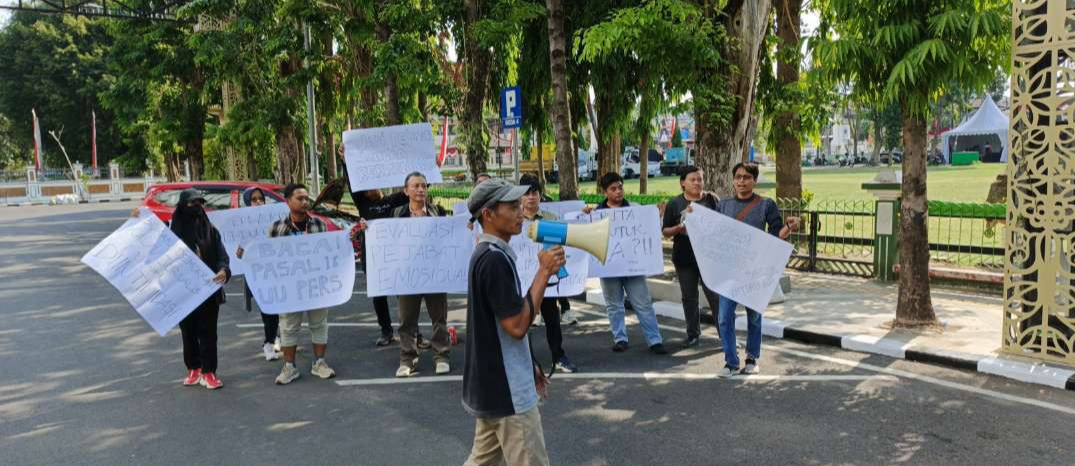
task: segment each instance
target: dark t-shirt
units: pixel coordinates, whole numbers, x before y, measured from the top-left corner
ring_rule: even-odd
[[[524,413],[537,406],[538,401],[534,376],[534,369],[528,338],[516,339],[507,334],[500,323],[501,319],[517,315],[523,311],[524,298],[518,282],[516,266],[508,245],[501,240],[483,235],[471,258],[469,269],[467,316],[467,333],[463,381],[463,405],[467,411],[479,418],[499,418]]]
[[[683,220],[683,212],[691,202],[696,202],[708,208],[717,210],[717,200],[714,196],[707,194],[699,201],[688,201],[682,194],[673,198],[666,204],[662,228],[669,228],[679,225]],[[673,237],[673,247],[672,260],[674,265],[681,267],[696,267],[697,264],[688,235],[684,232]]]
[[[746,215],[742,221],[756,228],[768,231],[771,235],[779,237],[779,233],[784,225],[780,210],[776,202],[771,199],[763,197]],[[750,198],[742,199],[735,197],[720,200],[718,208],[719,212],[729,217],[737,218],[745,208],[759,196],[756,194]]]
[[[363,219],[370,220],[392,217],[392,213],[397,207],[409,204],[409,200],[405,194],[401,191],[383,197],[376,201],[370,201],[360,192],[351,194]]]

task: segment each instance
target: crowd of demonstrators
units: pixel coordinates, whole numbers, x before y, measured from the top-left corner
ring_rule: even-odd
[[[775,201],[756,194],[754,188],[760,172],[756,164],[740,163],[733,167],[733,186],[735,193],[734,197],[720,200],[717,210],[727,216],[767,232],[784,240],[791,233],[798,229],[799,219],[795,217],[789,217],[785,226],[780,210]],[[756,310],[747,308],[746,313],[748,321],[746,356],[742,369],[735,344],[735,325],[737,302],[724,296],[719,296],[718,326],[725,355],[725,365],[720,372],[721,376],[728,377],[739,373],[756,375],[759,371],[758,361],[761,353],[762,323],[762,314]]]
[[[681,290],[681,299],[688,333],[682,344],[685,348],[698,346],[701,333],[698,288],[700,284],[716,320],[716,310],[719,302],[718,295],[702,282],[699,268],[691,244],[684,221],[691,203],[696,203],[716,211],[718,199],[714,195],[704,192],[704,172],[699,167],[687,166],[680,175],[681,194],[668,201],[665,208],[662,226],[662,234],[673,239],[672,260]],[[715,238],[710,241],[720,241]]]
[[[262,349],[266,361],[273,361],[279,358],[280,345],[278,329],[279,329],[279,315],[269,314],[262,312],[260,313],[263,324],[264,338]],[[266,196],[260,187],[252,187],[244,190],[243,195],[244,205],[249,207],[266,205]],[[252,292],[244,281],[244,295],[246,302],[248,312],[251,308]],[[244,248],[240,246],[236,252],[236,257],[242,259],[244,252]]]
[[[398,297],[400,321],[400,364],[395,377],[409,377],[417,374],[419,350],[415,336],[418,329],[418,320],[423,300],[432,323],[431,343],[435,354],[435,374],[445,374],[450,372],[449,356],[451,343],[447,325],[447,293],[428,293],[426,294],[402,295]],[[404,184],[404,192],[409,200],[408,204],[396,208],[393,217],[398,218],[437,217],[446,215],[444,210],[438,206],[428,202],[428,183],[426,177],[417,171],[406,176]]]
[[[542,322],[546,329],[546,338],[556,370],[566,373],[573,373],[578,371],[577,367],[568,357],[563,348],[563,338],[561,324],[561,310],[556,299],[542,300],[540,308]],[[524,219],[528,221],[545,220],[559,220],[554,213],[539,209],[542,198],[543,188],[537,177],[531,174],[526,174],[520,177],[519,185],[528,189],[521,199],[521,208]]]
[[[627,330],[625,320],[625,302],[629,301],[639,321],[650,349],[654,353],[660,355],[667,354],[660,331],[645,275],[623,277],[601,278],[601,284],[613,340],[612,352],[625,352],[629,347]],[[625,197],[623,178],[617,173],[611,172],[602,176],[598,184],[605,197],[597,206],[596,210],[615,208],[630,207],[630,203]],[[589,213],[596,209],[588,206],[582,212]]]
[[[280,316],[280,329],[281,347],[285,362],[281,371],[275,380],[276,384],[282,385],[287,384],[299,378],[301,374],[295,365],[295,358],[299,332],[304,316],[307,321],[313,345],[314,360],[310,373],[324,379],[335,377],[335,372],[325,361],[328,339],[328,309],[315,309],[307,311],[284,314]],[[293,183],[285,187],[284,194],[290,213],[285,217],[273,223],[269,231],[269,237],[278,237],[322,233],[327,231],[326,223],[309,215],[311,200],[307,189],[303,184]]]
[[[527,291],[520,288],[515,253],[508,243],[513,236],[521,233],[524,215],[520,200],[532,189],[529,185],[517,186],[502,180],[489,180],[477,186],[466,201],[469,212],[484,229],[469,263],[467,317],[468,337],[465,344],[463,387],[463,406],[477,418],[472,449],[464,465],[468,466],[499,465],[504,460],[509,465],[549,465],[538,404],[539,399],[547,396],[547,380],[531,354],[528,331],[538,312],[545,313],[545,291],[548,281],[566,263],[564,249],[559,246],[538,252],[539,268]]]

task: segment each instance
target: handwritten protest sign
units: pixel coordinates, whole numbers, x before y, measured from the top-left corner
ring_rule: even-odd
[[[570,275],[560,280],[558,285],[547,287],[545,297],[566,297],[579,295],[585,292],[585,284],[588,274],[590,253],[571,247],[565,247],[566,259],[566,267]],[[524,222],[522,234],[513,236],[509,243],[515,253],[517,270],[521,289],[525,291],[530,288],[539,267],[538,252],[544,248],[543,244],[534,242],[526,236],[530,222]],[[550,281],[555,282],[555,277]]]
[[[417,171],[424,174],[428,182],[432,184],[442,182],[442,176],[436,163],[436,149],[430,123],[414,124],[344,131],[345,160],[352,192],[373,189],[402,186],[407,174]]]
[[[253,295],[264,314],[283,314],[330,307],[342,304],[351,299],[355,276],[353,249],[347,230],[321,233],[259,239],[245,248],[244,259],[248,270],[246,278]]]
[[[468,266],[475,243],[473,233],[467,226],[467,218],[460,216],[445,217],[425,217],[375,220],[371,222],[366,233],[367,257],[367,284],[369,296],[407,295],[444,292],[463,293],[467,292]]]
[[[289,209],[286,203],[274,203],[265,205],[233,209],[215,210],[207,213],[208,218],[221,234],[222,241],[229,256],[233,275],[244,274],[246,270],[245,263],[234,255],[240,246],[244,247],[254,241],[268,236],[268,230],[274,222],[288,215]]]
[[[579,212],[585,207],[585,201],[574,200],[576,201],[540,202],[540,209],[556,214],[558,220],[572,219],[568,214]]]
[[[215,274],[173,233],[154,215],[141,214],[138,219],[130,219],[119,229],[108,236],[82,257],[81,261],[101,275],[123,295],[145,321],[160,335],[165,334],[220,288],[212,279]]]
[[[768,304],[792,252],[792,245],[763,231],[697,204],[692,204],[692,212],[687,215],[686,224],[694,253],[697,259],[703,282],[714,291],[758,312],[762,312]]]
[[[596,210],[580,219],[595,222],[611,217],[610,237],[606,262],[602,265],[593,255],[590,260],[589,277],[603,277],[649,276],[661,274],[664,270],[664,262],[659,212],[655,205]]]

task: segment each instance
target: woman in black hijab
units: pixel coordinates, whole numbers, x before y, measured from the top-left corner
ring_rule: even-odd
[[[200,385],[212,390],[222,387],[222,382],[216,377],[217,361],[217,323],[220,304],[224,302],[224,291],[222,287],[218,292],[208,298],[179,324],[182,334],[184,362],[188,370],[188,375],[182,383],[187,386]],[[217,275],[212,280],[222,285],[230,279],[229,259],[219,232],[210,222],[204,209],[205,199],[201,192],[195,189],[182,190],[169,228]]]

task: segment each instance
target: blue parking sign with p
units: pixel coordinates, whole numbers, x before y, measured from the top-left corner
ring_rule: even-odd
[[[521,126],[522,113],[521,106],[521,94],[519,86],[513,86],[502,89],[500,99],[500,114],[502,122],[502,127],[506,129],[511,128],[517,128]]]

